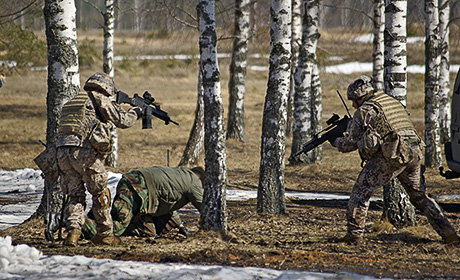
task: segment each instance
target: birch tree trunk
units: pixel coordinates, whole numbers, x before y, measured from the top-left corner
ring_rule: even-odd
[[[198,76],[197,95],[197,104],[195,112],[195,117],[194,121],[183,155],[179,164],[179,166],[189,166],[196,165],[199,157],[203,150],[204,134],[204,108],[203,91],[202,74],[202,70],[199,66]]]
[[[292,0],[292,23],[291,30],[292,28],[291,47],[291,78],[290,91],[288,96],[287,111],[287,115],[286,136],[290,136],[292,132],[293,120],[294,103],[295,85],[295,79],[294,75],[298,62],[300,48],[302,37],[302,0]]]
[[[245,130],[244,99],[245,89],[248,47],[249,26],[251,2],[250,0],[235,0],[235,12],[234,33],[232,57],[230,68],[230,74],[228,87],[229,91],[229,107],[227,127],[227,138],[232,138],[246,143]]]
[[[205,154],[205,172],[204,193],[200,223],[200,228],[207,230],[213,230],[227,236],[226,190],[227,171],[226,162],[226,154],[225,131],[223,112],[223,104],[221,95],[220,78],[220,74],[218,66],[216,45],[217,41],[215,26],[215,1],[201,0],[197,6],[200,35],[199,41],[200,49],[200,61],[202,68],[203,85],[204,107],[204,126],[205,136],[204,140]]]
[[[449,27],[450,13],[450,0],[439,0],[439,21],[440,43],[440,54],[441,56],[439,76],[439,116],[440,138],[442,144],[450,140],[451,113],[450,88],[450,69],[449,39],[450,31]]]
[[[436,167],[441,165],[442,160],[440,143],[439,124],[439,109],[438,84],[440,61],[441,61],[440,52],[439,19],[438,0],[425,0],[425,11],[426,15],[425,22],[426,33],[425,48],[425,141],[426,145],[425,152],[425,165],[428,167]]]
[[[47,120],[46,141],[48,146],[55,146],[57,130],[62,107],[66,102],[78,94],[80,87],[80,80],[78,58],[76,24],[76,13],[75,2],[72,0],[45,0],[43,12],[46,24],[46,34],[48,49],[48,75],[47,82],[48,86],[47,99]],[[45,180],[44,191],[40,206],[38,208],[37,213],[45,213],[45,221],[47,228],[53,224],[60,215],[63,197],[58,182],[52,182]]]
[[[385,18],[384,14],[385,10],[385,5],[384,0],[374,0],[374,28],[373,51],[373,74],[374,86],[376,90],[380,91],[384,89],[384,42]]]
[[[287,102],[290,87],[291,37],[291,1],[276,0],[272,0],[270,12],[271,18],[271,42],[269,76],[265,101],[263,117],[261,147],[261,155],[259,179],[257,203],[257,211],[261,213],[282,214],[286,213],[285,191],[284,187],[285,151],[285,138],[286,120],[287,114],[286,110]]]
[[[103,13],[104,21],[104,25],[103,30],[104,30],[103,53],[103,72],[114,78],[114,69],[113,65],[114,53],[114,24],[115,26],[114,4],[115,0],[105,0],[105,12]],[[113,167],[117,167],[118,163],[118,131],[116,126],[112,126],[111,132],[111,136],[113,141],[112,151],[106,158],[105,163],[109,166]]]
[[[406,38],[407,38],[406,26],[407,4],[407,0],[385,0],[385,32],[384,30],[385,46],[384,77],[385,92],[394,97],[406,107],[407,87],[407,78],[406,74],[407,62]],[[383,214],[382,218],[386,219],[394,225],[399,227],[405,225],[414,225],[416,221],[415,216],[415,209],[410,203],[406,192],[397,179],[394,179],[383,187],[384,201]]]
[[[316,51],[318,38],[320,37],[318,30],[319,0],[304,1],[303,31],[299,59],[295,75],[294,115],[293,138],[291,153],[292,155],[300,151],[305,143],[311,140],[312,136],[321,130],[321,106],[318,102],[321,102],[321,94],[318,75],[313,76],[313,73],[318,73],[316,63]],[[322,159],[322,147],[320,146],[306,154],[302,154],[294,158],[290,164],[302,163],[311,163]]]

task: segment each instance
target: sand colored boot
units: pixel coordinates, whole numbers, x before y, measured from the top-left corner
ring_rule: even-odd
[[[63,244],[66,246],[72,247],[76,247],[78,246],[78,242],[80,238],[81,234],[81,231],[78,229],[71,229],[68,234]]]
[[[113,233],[109,235],[104,235],[96,234],[91,240],[91,242],[97,246],[101,246],[105,245],[114,246],[119,245],[121,242],[120,238],[113,235]]]

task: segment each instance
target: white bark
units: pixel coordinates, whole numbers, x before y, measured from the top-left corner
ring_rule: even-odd
[[[215,230],[220,232],[226,234],[227,230],[226,199],[226,184],[227,176],[225,131],[223,113],[223,104],[221,95],[220,76],[217,57],[217,49],[216,45],[217,39],[215,27],[215,1],[201,0],[197,7],[199,22],[200,37],[199,41],[200,49],[200,61],[202,68],[204,103],[205,142],[205,175],[204,194],[200,224],[201,228]]]
[[[290,90],[288,98],[287,109],[287,118],[286,135],[290,136],[292,132],[293,118],[294,105],[295,83],[295,79],[294,74],[298,63],[299,53],[302,37],[302,0],[292,0],[292,24],[291,28],[292,32],[291,39],[291,81]]]
[[[318,31],[318,17],[319,13],[318,4],[318,0],[305,1],[302,40],[298,64],[296,69],[295,78],[294,115],[293,140],[291,153],[294,154],[301,150],[304,144],[310,140],[312,136],[321,130],[321,92],[318,73],[316,63],[316,54],[317,42],[320,35]],[[307,163],[312,163],[321,159],[322,147],[320,146],[307,154],[301,154],[290,163],[302,162]]]
[[[229,91],[229,101],[228,124],[227,138],[232,138],[244,142],[246,141],[245,133],[244,104],[246,74],[247,62],[250,13],[251,0],[235,0],[235,13],[234,34],[232,56],[230,67],[230,75],[228,87]]]
[[[441,61],[440,61],[439,84],[439,114],[441,143],[444,143],[450,139],[451,112],[450,85],[450,73],[449,69],[450,67],[449,38],[450,32],[448,24],[450,19],[450,0],[439,0],[439,27],[441,44],[440,49]]]
[[[385,0],[385,29],[384,33],[385,43],[384,78],[385,84],[385,89],[386,93],[394,97],[406,107],[407,89],[407,76],[406,72],[407,64],[407,52],[406,43],[407,35],[406,26],[407,4],[407,0]]]
[[[385,0],[385,29],[384,33],[385,47],[384,76],[384,89],[386,93],[394,97],[406,107],[407,91],[407,77],[406,73],[407,63],[406,36],[407,38],[406,26],[407,4],[407,0]],[[413,225],[415,214],[415,209],[410,203],[407,195],[397,179],[394,179],[383,187],[384,199],[383,218],[388,219],[394,225]]]
[[[281,214],[286,212],[284,183],[285,155],[285,138],[286,120],[287,114],[286,110],[288,94],[289,94],[291,69],[290,65],[291,53],[291,1],[276,0],[272,0],[270,12],[271,18],[271,40],[270,61],[269,78],[267,92],[265,100],[262,129],[261,157],[259,179],[258,192],[257,211],[264,213],[274,213]]]
[[[76,21],[76,13],[75,2],[72,0],[46,0],[43,11],[46,24],[46,33],[48,48],[48,70],[47,115],[47,123],[46,140],[48,146],[55,146],[57,130],[62,107],[66,102],[78,94],[80,87],[80,81],[77,44]],[[40,212],[43,208],[47,214],[45,217],[45,221],[53,220],[59,214],[62,203],[62,194],[58,182],[50,182],[45,179],[45,186],[41,204],[36,212]]]
[[[114,24],[115,20],[114,11],[114,4],[115,0],[105,0],[105,11],[103,15],[104,19],[104,31],[103,54],[103,71],[111,77],[114,78],[114,69],[113,65],[114,53]],[[106,165],[113,167],[117,167],[118,163],[118,132],[117,128],[113,125],[111,133],[113,144],[112,152],[107,156],[106,161]]]
[[[426,29],[425,52],[425,141],[426,145],[425,154],[425,163],[427,167],[436,167],[441,165],[442,160],[441,153],[439,127],[439,103],[438,88],[439,68],[441,59],[439,49],[440,51],[439,23],[438,0],[425,0],[425,9],[426,17],[425,25]]]
[[[373,74],[374,86],[378,91],[383,90],[384,86],[384,47],[385,49],[384,41],[385,19],[385,7],[384,0],[374,0],[374,28],[373,51]]]

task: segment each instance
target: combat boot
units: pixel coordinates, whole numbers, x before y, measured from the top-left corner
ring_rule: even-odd
[[[121,242],[120,238],[115,236],[113,233],[112,234],[103,236],[104,235],[96,234],[91,240],[91,241],[94,245],[99,246],[104,245],[115,246],[120,244]]]
[[[336,239],[335,242],[336,243],[346,243],[352,245],[350,244],[356,245],[360,245],[363,239],[363,237],[361,236],[346,234],[344,237]]]
[[[457,234],[456,235],[455,233],[448,236],[444,239],[444,242],[446,245],[457,246],[460,244],[460,239]]]
[[[76,247],[80,238],[81,234],[81,231],[78,229],[71,229],[68,233],[68,234],[63,244],[66,246],[72,247]]]

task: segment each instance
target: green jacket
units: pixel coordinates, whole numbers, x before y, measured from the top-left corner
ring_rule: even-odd
[[[181,208],[189,202],[193,204],[199,212],[200,211],[203,197],[203,189],[201,181],[191,170],[185,167],[181,167],[175,168],[159,166],[144,168],[136,170],[141,172],[145,180],[145,183],[148,189],[148,206],[143,202],[142,204],[147,207],[142,207],[141,214],[150,214],[154,216],[164,215]],[[143,201],[147,198],[141,196]]]

